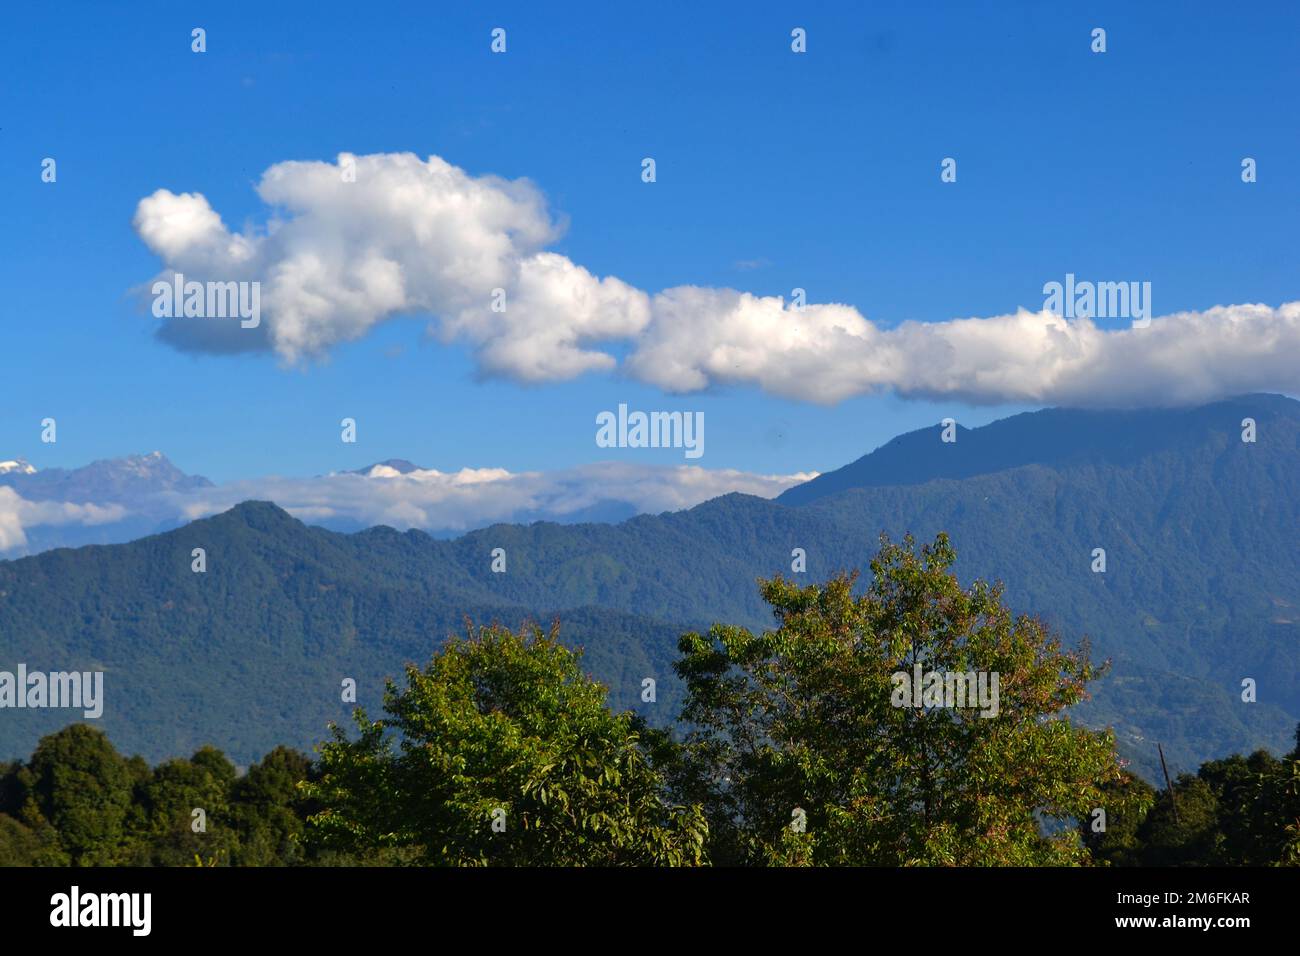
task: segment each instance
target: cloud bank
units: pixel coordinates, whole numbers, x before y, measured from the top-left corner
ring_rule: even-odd
[[[27,501],[11,488],[0,486],[0,554],[24,550],[27,545],[27,529],[38,526],[57,527],[73,525],[78,526],[96,526],[114,523],[126,517],[126,509],[117,504],[103,505],[55,501]]]
[[[90,540],[128,541],[148,532],[137,524],[143,519],[155,528],[218,514],[246,500],[270,500],[304,522],[347,530],[385,524],[401,530],[416,528],[440,535],[458,534],[500,522],[619,520],[638,514],[681,510],[734,491],[769,498],[798,483],[816,478],[816,472],[766,476],[729,469],[603,462],[550,472],[511,472],[499,468],[465,469],[452,473],[418,469],[404,474],[384,465],[375,466],[363,474],[347,472],[304,478],[274,476],[178,490],[170,487],[134,497],[130,503],[102,505],[54,501],[26,501],[11,488],[0,486],[0,555],[12,557],[31,551],[27,531],[41,527],[43,547],[83,544]],[[81,535],[76,530],[119,523],[121,533]],[[61,528],[65,534],[50,533],[49,528]]]
[[[815,472],[789,475],[759,475],[731,469],[706,469],[695,466],[656,466],[609,461],[548,472],[512,473],[504,469],[417,470],[403,474],[380,464],[364,474],[338,473],[312,478],[268,478],[233,482],[178,496],[178,513],[190,520],[221,512],[249,499],[270,500],[307,523],[343,523],[363,526],[388,525],[401,530],[417,528],[437,533],[459,533],[495,523],[539,520],[570,521],[601,513],[623,516],[685,509],[731,491],[772,498],[792,485],[817,477]]]
[[[693,392],[721,385],[750,386],[790,399],[827,404],[877,392],[984,404],[1035,403],[1088,407],[1188,405],[1254,391],[1300,392],[1300,303],[1231,305],[1155,317],[1146,328],[1102,329],[1086,317],[1067,319],[1045,310],[880,327],[849,304],[809,304],[798,309],[783,299],[730,289],[681,286],[650,294],[611,276],[599,277],[549,248],[562,232],[537,187],[527,180],[475,177],[439,158],[402,153],[339,157],[338,163],[284,161],[266,170],[256,189],[270,210],[265,226],[232,233],[203,195],[160,190],[140,201],[133,222],[138,235],[164,262],[163,278],[177,272],[197,281],[260,281],[264,321],[255,329],[209,319],[165,319],[158,335],[176,348],[206,352],[273,351],[286,365],[307,362],[399,315],[429,315],[441,340],[471,347],[481,372],[529,383],[563,381],[591,372],[620,372],[669,392]]]

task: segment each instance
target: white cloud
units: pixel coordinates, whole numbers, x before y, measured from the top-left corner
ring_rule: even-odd
[[[729,290],[680,288],[658,294],[652,303],[653,320],[627,364],[632,375],[671,391],[691,391],[717,384],[750,384],[784,397],[829,404],[857,395],[891,390],[903,396],[954,399],[980,404],[1019,403],[1096,407],[1191,405],[1249,392],[1297,392],[1300,382],[1300,303],[1228,306],[1155,318],[1148,327],[1104,330],[1088,319],[1066,319],[1046,311],[928,323],[910,322],[881,330],[847,305],[808,305],[798,312],[777,297],[758,297]]]
[[[340,342],[357,339],[388,318],[405,314],[430,314],[443,341],[469,344],[483,372],[539,384],[617,368],[611,345],[630,349],[623,371],[674,393],[725,385],[753,386],[791,399],[827,403],[881,391],[983,403],[1035,403],[1094,406],[1192,404],[1250,391],[1300,392],[1300,303],[1225,306],[1153,318],[1148,328],[1101,329],[1087,319],[1068,320],[1041,310],[880,328],[849,304],[811,304],[798,312],[781,300],[729,289],[678,287],[650,295],[613,277],[600,278],[548,248],[560,233],[539,190],[528,181],[473,176],[435,156],[423,161],[412,154],[340,155],[339,163],[287,162],[270,167],[256,188],[273,213],[264,228],[232,233],[202,195],[159,190],[139,203],[134,222],[139,235],[171,271],[199,281],[260,280],[263,325],[244,330],[234,321],[167,319],[159,335],[180,348],[211,351],[272,350],[288,364],[322,356]],[[493,289],[505,289],[505,312],[492,311]],[[355,182],[344,182],[343,166],[355,162]]]
[[[27,539],[23,527],[21,517],[18,512],[19,504],[22,500],[12,489],[0,487],[0,554],[24,547]]]
[[[0,486],[0,553],[20,551],[27,546],[26,529],[37,526],[102,525],[122,520],[128,512],[120,505],[103,506],[90,503],[79,503],[52,501],[27,501],[11,488]]]
[[[731,469],[706,469],[695,466],[656,466],[608,461],[550,472],[512,472],[502,469],[467,469],[449,473],[421,469],[404,475],[381,465],[365,474],[338,473],[312,478],[273,477],[239,481],[174,496],[177,513],[190,520],[221,512],[249,499],[270,500],[306,522],[336,523],[342,521],[367,526],[386,524],[402,530],[418,528],[438,533],[462,532],[494,523],[527,520],[567,520],[597,506],[623,505],[629,513],[652,513],[685,509],[731,491],[771,498],[793,485],[816,477],[816,472],[787,475],[759,475]]]
[[[265,229],[231,233],[202,195],[159,190],[139,203],[133,223],[139,235],[164,262],[163,278],[177,271],[194,281],[260,281],[264,327],[241,329],[237,323],[190,319],[167,319],[161,335],[180,348],[215,351],[271,348],[288,364],[322,355],[337,344],[362,337],[378,323],[401,314],[428,313],[437,317],[444,341],[465,341],[477,349],[483,370],[535,382],[563,379],[615,365],[612,356],[586,347],[588,342],[634,335],[649,321],[648,296],[613,278],[599,279],[567,259],[543,249],[560,235],[538,190],[528,181],[472,176],[434,156],[423,162],[411,153],[355,157],[343,153],[337,165],[320,162],[283,162],[268,169],[256,191],[275,212]],[[504,311],[493,311],[495,289],[505,289]],[[344,182],[344,164],[355,163],[355,182]]]
[[[683,510],[727,493],[736,492],[771,498],[793,485],[817,477],[816,472],[766,476],[733,469],[707,469],[691,465],[668,466],[610,460],[553,471],[511,472],[502,468],[466,468],[453,472],[419,469],[403,474],[387,465],[375,465],[364,474],[344,472],[306,478],[271,476],[178,490],[169,486],[136,494],[129,504],[101,505],[50,500],[28,501],[10,487],[0,486],[0,555],[25,554],[33,544],[28,533],[40,527],[122,525],[92,538],[97,541],[125,541],[175,521],[186,522],[225,511],[247,500],[269,500],[306,522],[348,529],[386,524],[402,530],[415,528],[442,535],[458,534],[500,522],[621,520],[636,514]],[[41,533],[41,547],[85,543],[87,535]]]
[[[598,281],[588,271],[557,254],[543,253],[521,260],[513,287],[507,292],[506,311],[498,313],[488,308],[467,308],[443,325],[445,337],[480,342],[478,357],[482,370],[533,383],[575,377],[589,371],[613,370],[616,360],[605,352],[581,347],[584,342],[626,339],[636,334],[650,321],[649,297],[611,276]]]
[[[863,383],[883,378],[899,357],[882,348],[883,336],[852,307],[840,305],[808,305],[798,312],[778,297],[760,297],[727,289],[683,287],[663,291],[652,301],[654,320],[627,361],[627,370],[637,378],[673,392],[696,391],[714,384],[755,384],[774,394],[805,400],[835,402],[863,390]]]

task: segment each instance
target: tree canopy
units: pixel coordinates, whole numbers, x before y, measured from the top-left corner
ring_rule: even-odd
[[[606,690],[581,671],[578,654],[558,642],[558,625],[547,632],[531,624],[516,632],[493,625],[446,644],[425,668],[407,667],[405,688],[390,682],[385,698],[386,719],[370,720],[361,708],[354,714],[360,736],[352,741],[336,726],[333,740],[321,747],[320,778],[306,789],[326,807],[310,819],[314,830],[327,845],[350,852],[395,851],[388,859],[459,865],[532,865],[693,864],[701,862],[705,830],[700,809],[666,804],[660,775],[640,742],[645,725],[630,713],[614,714],[606,705]]]
[[[760,633],[729,623],[681,636],[676,668],[686,690],[681,719],[670,733],[610,707],[605,688],[585,672],[581,655],[559,641],[559,627],[474,627],[436,648],[425,667],[407,666],[402,684],[389,680],[378,720],[357,708],[353,734],[336,725],[316,758],[278,747],[241,773],[212,746],[150,767],[141,757],[124,758],[100,730],[78,722],[41,739],[28,761],[0,765],[0,865],[803,865],[1300,865],[1300,728],[1294,750],[1281,758],[1266,751],[1211,760],[1160,792],[1121,766],[1111,734],[1078,726],[1066,715],[1105,668],[1091,662],[1086,642],[1070,650],[1042,621],[1007,610],[1001,588],[978,581],[964,588],[952,573],[954,550],[942,533],[930,544],[883,539],[864,587],[852,573],[803,587],[779,577],[759,582],[776,626]]]
[[[1100,673],[1083,648],[1067,652],[1039,621],[1007,611],[1000,588],[978,582],[966,590],[948,570],[956,557],[945,534],[918,550],[910,536],[900,546],[883,538],[865,594],[854,595],[855,575],[838,575],[823,585],[797,586],[778,577],[760,585],[779,626],[762,634],[726,624],[681,638],[678,671],[686,683],[687,754],[678,768],[679,786],[706,806],[718,857],[744,863],[884,864],[1065,864],[1087,859],[1072,832],[1044,837],[1039,817],[1080,818],[1104,803],[1103,787],[1121,778],[1112,736],[1072,725],[1061,712],[1084,698],[1086,685]],[[968,699],[965,706],[899,706],[899,673],[911,681],[918,668],[939,675],[997,678],[996,714]]]

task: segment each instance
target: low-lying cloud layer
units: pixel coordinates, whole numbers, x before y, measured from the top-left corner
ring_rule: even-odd
[[[180,491],[163,490],[125,505],[23,500],[12,488],[0,487],[0,553],[10,557],[29,552],[27,531],[37,527],[64,526],[96,527],[146,515],[161,527],[217,514],[247,500],[270,500],[306,523],[345,529],[387,525],[403,530],[417,528],[441,535],[454,534],[500,522],[619,520],[636,514],[680,510],[732,491],[772,498],[792,485],[817,477],[815,472],[790,475],[759,475],[735,470],[604,462],[550,472],[511,473],[503,469],[465,469],[452,473],[420,469],[403,474],[387,466],[374,466],[366,474],[338,473],[308,478],[266,477]],[[80,536],[70,533],[58,536],[43,535],[46,545],[86,543],[90,536]],[[123,525],[123,536],[108,535],[108,540],[128,540],[143,533],[137,524]],[[93,540],[106,540],[101,532]]]
[[[121,520],[128,514],[123,506],[51,501],[27,501],[11,488],[0,486],[0,554],[24,550],[28,544],[26,529],[33,527],[94,526],[110,524]]]
[[[693,466],[654,466],[607,462],[554,471],[512,473],[502,469],[468,469],[447,473],[434,470],[418,470],[404,474],[379,465],[364,474],[338,473],[316,478],[265,478],[219,485],[186,495],[181,511],[188,520],[223,511],[249,499],[271,500],[307,523],[344,523],[366,526],[389,525],[402,530],[417,528],[439,533],[462,532],[494,523],[539,520],[569,521],[595,513],[625,515],[681,510],[732,491],[772,498],[792,485],[815,477],[815,473],[780,476],[758,475],[730,469],[711,470]]]
[[[611,276],[602,278],[548,248],[561,234],[538,188],[528,181],[473,176],[439,158],[407,154],[341,155],[337,164],[287,161],[268,168],[256,190],[273,211],[265,227],[232,233],[202,195],[159,190],[139,203],[133,224],[141,238],[164,262],[164,278],[178,272],[195,281],[260,281],[264,319],[257,328],[240,328],[239,322],[188,318],[165,319],[159,336],[180,349],[214,352],[271,350],[289,365],[310,360],[398,315],[429,314],[442,341],[472,347],[481,371],[533,384],[618,369],[613,346],[627,349],[622,372],[671,392],[691,392],[717,385],[749,385],[787,398],[828,404],[875,392],[982,403],[1042,403],[1093,407],[1191,404],[1252,391],[1300,392],[1300,303],[1232,305],[1156,317],[1145,328],[1101,329],[1091,320],[1022,309],[1005,315],[878,327],[849,304],[794,304],[730,289],[683,286],[649,294]]]

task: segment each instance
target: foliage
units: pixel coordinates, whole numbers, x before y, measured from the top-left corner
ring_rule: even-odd
[[[630,713],[614,714],[605,706],[605,689],[582,673],[578,656],[558,641],[558,627],[546,633],[534,626],[518,633],[492,626],[448,643],[423,670],[408,666],[404,690],[390,683],[384,702],[388,718],[371,721],[360,708],[355,716],[360,736],[353,742],[336,726],[333,740],[321,748],[321,776],[304,790],[325,807],[310,820],[326,846],[361,855],[384,849],[409,849],[420,863],[462,865],[532,865],[699,864],[705,831],[698,809],[665,806],[660,778],[640,744],[640,724]]]
[[[1069,724],[1059,713],[1083,698],[1085,685],[1099,675],[1084,651],[1066,652],[1036,619],[1012,616],[1001,602],[1001,591],[980,582],[965,590],[948,571],[955,557],[945,535],[917,551],[910,537],[900,546],[883,541],[866,594],[855,596],[850,575],[802,588],[776,577],[761,586],[780,626],[759,636],[736,626],[715,626],[707,636],[691,633],[682,638],[679,671],[687,686],[688,745],[695,771],[682,780],[683,790],[704,802],[722,854],[741,862],[809,862],[834,865],[993,864],[1063,864],[1087,859],[1072,834],[1050,839],[1042,834],[1035,814],[1077,818],[1099,803],[1102,785],[1120,779],[1113,739]],[[998,713],[984,716],[972,699],[966,707],[897,707],[892,676],[902,671],[910,682],[917,665],[925,671],[996,674],[1000,681]],[[796,808],[806,815],[806,834],[789,837]]]
[[[310,805],[299,795],[297,783],[310,773],[310,761],[302,754],[280,747],[241,777],[220,751],[205,746],[188,759],[169,759],[151,770],[140,758],[123,759],[103,732],[77,722],[41,740],[29,762],[0,767],[0,865],[158,866],[219,865],[290,865],[311,862],[298,843]],[[203,827],[195,827],[195,809],[204,810]]]
[[[101,730],[77,722],[40,739],[29,759],[0,765],[0,865],[291,865],[900,865],[1300,865],[1300,727],[1294,750],[1281,759],[1264,750],[1212,760],[1160,792],[1120,766],[1111,734],[1088,730],[1070,717],[1100,674],[1085,646],[1069,651],[1041,620],[1010,612],[1000,586],[960,584],[946,534],[929,544],[883,542],[865,587],[845,573],[803,588],[777,576],[761,583],[760,593],[775,614],[776,628],[756,633],[734,622],[680,637],[683,722],[669,730],[608,706],[605,688],[584,672],[581,655],[560,642],[559,629],[480,627],[442,646],[423,669],[408,665],[404,688],[389,681],[379,721],[357,707],[355,740],[337,727],[316,761],[280,746],[241,773],[213,746],[151,766],[139,756],[124,759]],[[980,716],[980,701],[957,706],[897,707],[895,674],[926,670],[999,675],[997,716]]]

